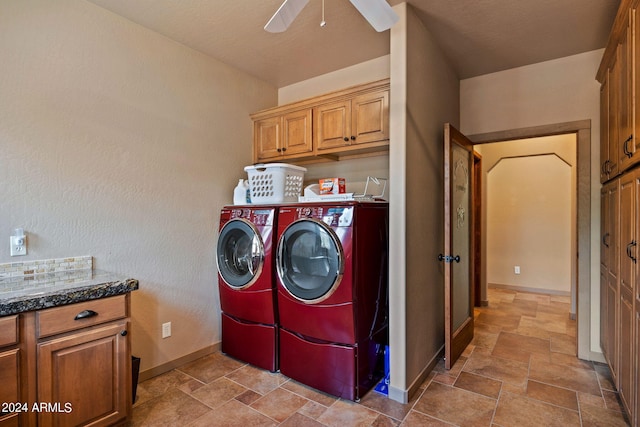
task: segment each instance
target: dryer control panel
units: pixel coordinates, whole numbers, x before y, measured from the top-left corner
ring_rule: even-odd
[[[296,208],[295,215],[295,220],[300,219],[311,218],[319,220],[332,227],[346,227],[351,226],[353,219],[354,206],[340,207],[312,206]]]

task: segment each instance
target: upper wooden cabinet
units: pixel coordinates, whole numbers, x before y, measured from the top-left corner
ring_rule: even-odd
[[[312,110],[309,108],[294,111],[273,117],[269,117],[254,121],[254,161],[261,162],[279,160],[301,156],[308,155],[313,151],[312,140]]]
[[[308,163],[328,159],[337,159],[388,151],[389,137],[389,79],[357,86],[320,96],[262,111],[251,115],[254,125],[254,162],[280,161],[285,160]]]
[[[334,103],[322,105],[314,108],[314,138],[317,153],[329,151],[334,152],[349,151],[355,146],[383,141],[388,141],[388,113],[389,93],[387,89],[358,96]]]
[[[640,129],[640,107],[636,107],[636,99],[640,99],[640,85],[636,83],[640,77],[640,66],[637,62],[640,46],[640,32],[637,27],[637,11],[640,0],[622,0],[608,44],[596,78],[602,83],[601,94],[601,183],[611,179],[640,162],[640,143],[637,136]]]

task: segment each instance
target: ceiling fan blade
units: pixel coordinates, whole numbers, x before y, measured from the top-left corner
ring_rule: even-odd
[[[267,23],[264,28],[268,32],[276,33],[285,31],[301,11],[305,7],[309,0],[285,0],[279,8]]]
[[[398,16],[388,3],[384,0],[350,0],[351,2],[372,26],[376,31],[381,32],[389,29],[399,20]]]

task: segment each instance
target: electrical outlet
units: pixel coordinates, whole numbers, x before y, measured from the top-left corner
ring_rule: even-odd
[[[518,275],[521,273],[520,268],[520,266],[514,266],[514,272],[517,276]]]
[[[20,236],[10,236],[10,256],[20,256],[27,255],[26,237],[24,235]]]
[[[167,338],[171,336],[171,322],[167,322],[162,324],[162,339]]]

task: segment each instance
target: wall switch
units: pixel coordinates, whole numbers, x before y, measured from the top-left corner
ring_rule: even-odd
[[[20,256],[27,255],[27,249],[26,236],[22,235],[20,236],[10,236],[10,256]]]
[[[162,339],[167,338],[171,336],[171,322],[167,322],[162,324]]]
[[[517,275],[521,274],[520,273],[520,266],[514,266],[514,273]]]

